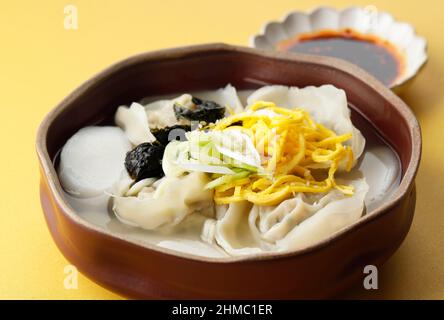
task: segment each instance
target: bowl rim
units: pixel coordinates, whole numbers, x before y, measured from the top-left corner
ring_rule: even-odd
[[[291,16],[297,13],[303,14],[309,16],[320,10],[332,10],[340,13],[347,10],[358,9],[364,9],[372,5],[363,6],[353,5],[341,8],[337,8],[327,5],[322,5],[316,6],[308,10],[290,10],[280,18],[263,22],[258,32],[250,36],[248,40],[248,46],[252,48],[262,49],[257,47],[255,43],[256,38],[266,35],[268,26],[275,23],[282,24]],[[410,26],[415,37],[423,40],[425,44],[424,49],[424,58],[414,73],[396,80],[396,81],[388,86],[391,89],[395,91],[399,90],[411,82],[423,69],[428,62],[428,43],[426,38],[417,34],[415,26],[408,22],[397,20],[390,12],[381,10],[380,12],[390,16],[394,22],[398,22],[406,24]],[[391,43],[393,45],[398,49],[398,48],[395,44]]]
[[[37,130],[36,143],[36,150],[40,163],[41,174],[45,176],[50,193],[62,210],[64,215],[75,224],[92,232],[149,250],[187,260],[220,264],[284,259],[307,255],[322,249],[352,231],[360,228],[372,221],[379,218],[390,209],[400,203],[409,190],[414,181],[418,169],[421,156],[421,131],[419,123],[411,110],[399,97],[375,78],[358,67],[346,61],[330,57],[323,57],[294,53],[279,52],[218,43],[204,44],[164,49],[136,54],[111,65],[93,76],[78,87],[67,96],[45,116]],[[310,246],[293,251],[283,252],[271,252],[242,256],[232,256],[220,258],[201,256],[161,247],[111,232],[82,218],[68,203],[64,198],[63,191],[55,168],[49,156],[46,144],[48,130],[51,124],[71,102],[75,100],[95,83],[108,77],[131,65],[145,61],[168,60],[189,56],[203,52],[209,54],[218,52],[247,54],[273,60],[275,59],[298,63],[299,62],[313,64],[335,69],[360,79],[377,92],[394,107],[409,124],[412,147],[411,158],[399,185],[397,189],[384,204],[368,213],[352,224],[334,233],[327,238]]]

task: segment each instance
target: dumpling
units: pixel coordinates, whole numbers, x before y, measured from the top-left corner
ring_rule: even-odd
[[[230,83],[223,88],[216,90],[212,90],[197,92],[196,91],[195,96],[201,99],[213,101],[217,103],[222,106],[226,107],[226,116],[230,115],[230,109],[235,113],[243,112],[244,108],[240,100],[236,90]]]
[[[165,226],[174,226],[181,222],[185,217],[194,212],[201,212],[208,215],[212,213],[213,209],[213,191],[204,189],[205,184],[209,183],[209,179],[205,173],[193,172],[189,174],[179,177],[165,177],[153,183],[153,180],[149,180],[141,181],[131,187],[132,180],[124,180],[120,181],[116,188],[116,193],[113,197],[113,211],[119,219],[128,224],[138,226],[150,230],[156,229]]]
[[[301,108],[307,111],[313,118],[317,122],[334,131],[339,135],[348,133],[352,133],[352,139],[343,144],[351,146],[355,160],[359,158],[363,151],[365,146],[365,140],[360,131],[353,126],[350,117],[350,110],[348,107],[345,91],[337,88],[331,85],[324,85],[320,87],[309,86],[304,88],[290,87],[279,85],[263,86],[251,94],[247,99],[248,106],[258,101],[271,101],[276,103],[279,107],[294,108]]]
[[[148,123],[148,118],[145,111],[145,108],[141,105],[137,103],[132,103],[130,107],[120,106],[117,110],[115,116],[115,121],[116,125],[122,128],[130,141],[134,145],[138,145],[145,142],[152,142],[156,140],[154,136],[151,133]]]
[[[144,142],[153,142],[155,138],[150,130],[155,129],[169,127],[176,125],[188,125],[191,121],[184,119],[177,119],[174,110],[174,104],[186,105],[190,103],[192,99],[191,94],[184,94],[170,99],[162,99],[153,101],[148,103],[144,106],[138,103],[132,103],[130,107],[120,106],[115,115],[115,122],[126,134],[133,145],[138,145]],[[234,112],[239,112],[243,111],[243,107],[240,101],[235,88],[228,84],[226,87],[215,90],[197,92],[195,95],[201,99],[213,101],[227,108],[226,114],[229,115],[229,107]]]
[[[201,238],[204,241],[210,244],[218,245],[226,251],[230,255],[234,256],[256,254],[262,252],[261,243],[254,233],[252,233],[248,221],[248,213],[251,210],[252,204],[246,201],[237,202],[224,206],[219,206],[226,210],[223,217],[217,220],[213,219],[207,219],[202,229]]]
[[[120,128],[107,126],[106,127],[90,126],[81,129],[76,133],[67,141],[62,150],[60,156],[60,163],[58,169],[58,174],[61,183],[66,192],[78,197],[92,197],[97,196],[108,190],[120,179],[122,172],[125,172],[124,161],[126,153],[131,149],[131,143]]]
[[[320,198],[299,194],[295,197],[284,201],[276,206],[263,206],[253,205],[245,201],[221,206],[217,206],[218,220],[209,219],[204,225],[201,238],[208,243],[216,243],[231,255],[240,255],[253,254],[270,251],[287,251],[305,248],[325,239],[336,232],[358,220],[363,213],[365,196],[368,190],[368,186],[364,178],[348,182],[356,188],[353,196],[346,196],[336,190],[330,192]]]
[[[350,183],[355,187],[355,191],[354,195],[350,197],[346,196],[336,199],[328,201],[320,208],[316,210],[314,214],[307,219],[303,221],[295,228],[294,228],[283,237],[275,242],[278,248],[285,251],[301,249],[309,246],[327,238],[336,232],[350,225],[362,216],[364,209],[364,199],[369,188],[364,178]]]
[[[129,108],[125,106],[120,106],[117,110],[114,118],[116,125],[120,127],[125,133],[133,145],[138,145],[145,142],[152,142],[156,140],[155,136],[151,133],[151,129],[169,127],[178,124],[188,124],[189,121],[182,119],[177,121],[174,111],[173,106],[175,102],[184,103],[191,100],[191,95],[185,94],[170,100],[160,100],[150,103],[145,106],[134,102]]]
[[[169,100],[158,100],[145,105],[145,109],[148,119],[149,129],[170,127],[179,124],[189,124],[188,120],[183,119],[177,120],[174,110],[174,104],[177,103],[181,105],[187,104],[192,98],[192,96],[188,94],[185,94]]]

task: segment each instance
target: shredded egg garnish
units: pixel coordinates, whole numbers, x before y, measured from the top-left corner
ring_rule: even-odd
[[[249,137],[260,156],[260,164],[263,170],[251,171],[235,170],[234,174],[227,175],[212,173],[212,180],[207,187],[215,190],[214,199],[217,204],[225,204],[246,200],[258,205],[276,205],[300,192],[307,193],[325,193],[335,188],[347,195],[353,195],[354,190],[352,186],[340,185],[335,182],[335,174],[340,164],[345,164],[345,170],[350,171],[354,161],[354,157],[351,147],[343,143],[353,138],[351,133],[339,135],[320,124],[315,122],[307,112],[298,108],[290,109],[278,107],[274,102],[259,101],[248,107],[247,111],[227,116],[208,128],[212,131],[220,131],[237,130]]]

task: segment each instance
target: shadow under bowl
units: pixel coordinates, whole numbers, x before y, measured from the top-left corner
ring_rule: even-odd
[[[56,244],[65,257],[87,276],[104,287],[131,298],[230,298],[234,299],[259,298],[325,298],[334,296],[363,278],[363,267],[370,264],[379,266],[391,256],[405,238],[412,221],[415,204],[414,180],[420,159],[421,137],[418,122],[408,107],[393,93],[381,83],[357,67],[338,59],[265,51],[222,44],[209,44],[145,53],[129,58],[110,67],[83,84],[66,98],[43,119],[37,135],[37,151],[40,162],[41,178],[40,191],[42,207],[49,229]],[[206,258],[177,252],[132,240],[103,229],[82,219],[69,205],[63,194],[54,163],[58,152],[76,131],[87,125],[111,123],[116,107],[147,96],[219,88],[229,83],[240,89],[251,89],[267,84],[281,84],[302,87],[313,85],[331,84],[345,90],[350,103],[393,148],[399,157],[402,170],[401,182],[397,189],[383,205],[368,213],[357,222],[315,245],[290,253],[272,253],[258,256],[234,257],[223,259]]]

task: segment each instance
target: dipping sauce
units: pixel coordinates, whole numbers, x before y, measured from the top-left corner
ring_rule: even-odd
[[[386,85],[391,86],[402,73],[404,65],[404,58],[394,45],[373,35],[365,35],[349,29],[345,29],[341,31],[327,30],[314,33],[303,34],[291,39],[285,40],[280,42],[276,48],[280,51],[286,51],[334,57],[346,60],[357,65],[374,76]]]

